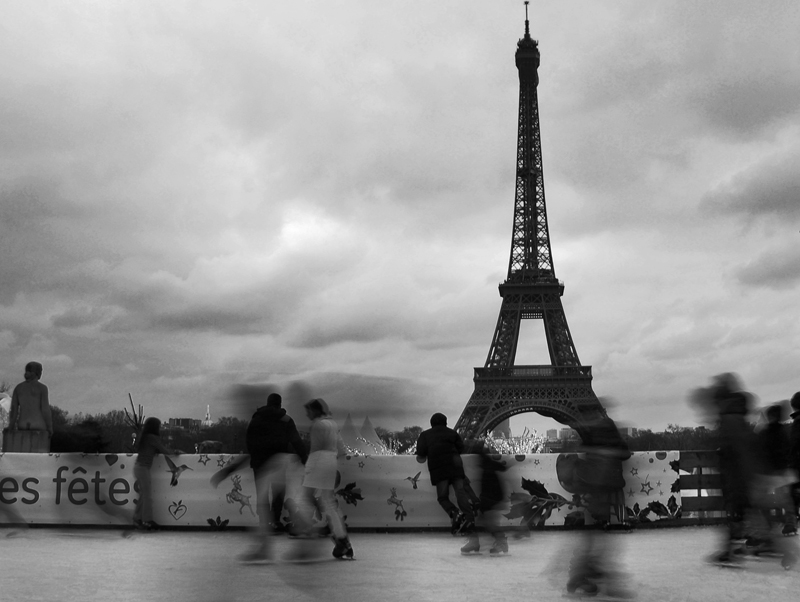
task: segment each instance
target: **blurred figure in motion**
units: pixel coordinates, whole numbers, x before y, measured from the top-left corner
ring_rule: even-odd
[[[344,520],[339,510],[334,491],[336,485],[338,456],[346,453],[338,428],[325,401],[320,398],[309,400],[305,405],[306,415],[312,422],[310,432],[310,447],[302,484],[304,492],[299,501],[299,509],[306,522],[305,531],[310,534],[313,530],[311,524],[315,511],[327,520],[327,524],[332,533],[335,545],[332,554],[336,559],[353,559],[354,552],[348,536]]]
[[[627,444],[622,438],[614,421],[605,414],[582,425],[582,445],[579,449],[579,458],[576,464],[573,484],[598,527],[607,525],[612,514],[624,509],[624,480],[622,463],[632,456]],[[619,555],[613,544],[617,542],[617,537],[591,527],[583,530],[579,546],[573,552],[566,589],[568,597],[596,596],[600,592],[611,598],[627,599],[634,597],[632,592],[625,588],[621,571],[611,563]]]
[[[789,415],[792,420],[789,431],[789,454],[788,463],[794,480],[791,486],[791,495],[794,506],[794,514],[796,519],[800,508],[800,392],[796,392],[791,399],[791,403],[792,413]]]
[[[470,541],[460,550],[466,554],[479,551],[480,547],[474,524],[474,515],[470,497],[465,488],[465,476],[461,454],[464,450],[464,444],[459,434],[447,426],[447,418],[444,414],[436,412],[430,419],[431,428],[424,431],[418,437],[416,448],[417,462],[423,463],[427,462],[431,483],[436,489],[437,501],[451,519],[451,532],[455,535],[460,532],[468,536]],[[454,489],[458,506],[454,505],[448,496],[451,485]]]
[[[161,421],[154,417],[149,417],[145,421],[137,440],[137,455],[133,470],[135,479],[139,482],[140,494],[133,515],[133,523],[138,529],[152,530],[159,526],[153,521],[152,498],[152,487],[151,470],[155,455],[160,452],[166,456],[178,454],[162,444],[160,437],[160,429]]]
[[[495,449],[481,441],[476,444],[476,452],[479,456],[479,461],[481,476],[481,492],[479,497],[480,507],[485,528],[493,536],[494,540],[490,551],[490,555],[508,554],[508,548],[507,536],[501,526],[502,511],[507,510],[506,495],[498,473],[506,471],[507,466]]]
[[[244,561],[255,561],[270,560],[269,538],[271,533],[283,531],[281,520],[285,492],[286,468],[289,453],[299,455],[302,464],[306,462],[307,454],[294,422],[281,406],[283,398],[277,393],[269,393],[266,405],[258,408],[249,423],[246,435],[246,445],[255,479],[257,498],[257,512],[259,519],[256,548],[240,557]],[[270,504],[270,488],[272,492],[272,501]]]
[[[777,522],[773,517],[776,512],[779,516],[783,535],[789,536],[797,534],[795,511],[791,496],[791,488],[796,479],[792,478],[789,463],[789,428],[782,423],[784,416],[783,405],[775,404],[766,408],[765,415],[768,423],[758,434],[759,449],[762,455],[762,486],[769,496],[771,491],[774,499],[769,508],[762,509],[764,517],[771,530],[773,523]]]
[[[719,414],[719,428],[720,438],[719,461],[723,495],[728,523],[727,533],[720,551],[713,555],[710,560],[723,566],[740,566],[744,553],[780,555],[783,568],[790,569],[796,562],[796,551],[786,538],[774,535],[767,513],[777,506],[782,507],[788,503],[782,498],[781,484],[785,485],[787,479],[771,475],[766,453],[746,418],[754,396],[744,391],[738,377],[730,372],[715,376],[710,394]]]
[[[719,455],[719,467],[722,480],[722,490],[727,522],[727,532],[720,551],[712,556],[711,560],[721,565],[734,565],[740,561],[738,554],[746,537],[745,519],[751,504],[751,490],[757,470],[756,465],[757,460],[755,436],[751,427],[746,420],[752,396],[742,390],[737,377],[729,372],[714,377],[712,386],[708,391],[710,399],[718,413],[720,442]]]

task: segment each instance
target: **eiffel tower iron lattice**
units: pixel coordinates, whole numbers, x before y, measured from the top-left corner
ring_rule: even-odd
[[[494,335],[484,368],[475,368],[474,379],[475,389],[456,424],[456,429],[465,440],[480,437],[510,417],[520,413],[535,412],[575,428],[582,437],[586,433],[582,425],[607,414],[592,389],[591,367],[581,365],[567,322],[561,300],[565,286],[556,277],[552,257],[546,210],[537,92],[540,55],[537,42],[530,37],[526,3],[525,36],[518,42],[515,58],[520,84],[515,198],[512,240],[507,278],[499,287],[502,304]],[[515,365],[521,319],[542,319],[551,365]]]

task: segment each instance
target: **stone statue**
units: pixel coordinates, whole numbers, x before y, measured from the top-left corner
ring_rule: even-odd
[[[25,368],[25,381],[17,385],[13,392],[9,420],[9,430],[34,431],[47,431],[50,436],[53,432],[52,419],[47,386],[40,382],[42,371],[42,365],[37,362],[29,362]]]

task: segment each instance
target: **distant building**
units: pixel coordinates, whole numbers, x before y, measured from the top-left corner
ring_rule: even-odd
[[[547,440],[549,441],[553,441],[558,439],[558,430],[556,429],[550,429],[546,431]]]
[[[564,440],[576,439],[579,437],[578,433],[575,429],[569,428],[563,428],[559,430],[559,439]]]
[[[188,431],[200,431],[201,421],[197,419],[183,418],[169,418],[166,426],[170,429],[180,429]]]
[[[638,435],[638,429],[635,427],[622,427],[618,429],[622,437],[626,438],[635,437]]]
[[[210,405],[207,405],[207,409],[206,413],[205,418],[202,422],[202,426],[205,427],[209,427],[213,425],[213,420],[211,419],[210,412]]]

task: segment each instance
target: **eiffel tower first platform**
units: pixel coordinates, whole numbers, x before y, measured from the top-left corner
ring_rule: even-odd
[[[515,199],[511,250],[507,279],[498,287],[502,302],[499,316],[485,366],[474,370],[475,389],[455,427],[465,440],[482,436],[510,417],[521,413],[535,412],[572,427],[585,439],[584,424],[605,416],[606,412],[593,391],[591,367],[581,365],[569,329],[561,300],[565,286],[556,277],[553,264],[546,211],[537,92],[540,55],[537,41],[530,38],[526,1],[525,36],[518,42],[515,57],[520,82]],[[520,323],[525,319],[543,320],[551,365],[515,365]]]

